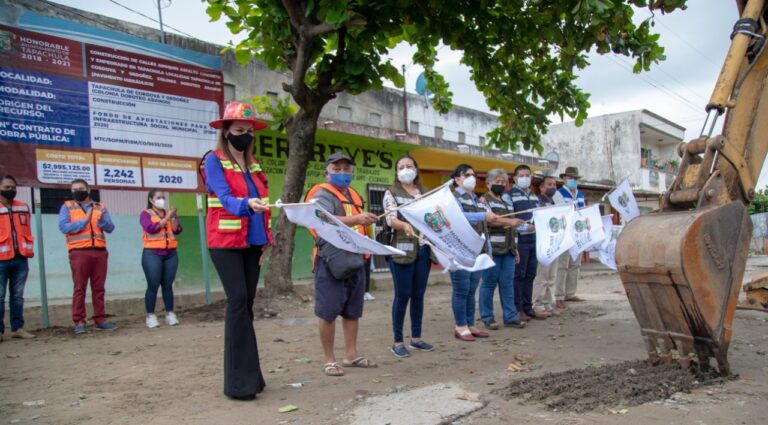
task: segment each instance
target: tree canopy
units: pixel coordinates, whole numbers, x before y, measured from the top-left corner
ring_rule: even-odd
[[[500,126],[489,134],[489,143],[503,150],[514,149],[519,141],[524,147],[540,150],[540,135],[545,132],[551,115],[570,116],[579,124],[587,115],[589,95],[575,85],[576,72],[588,66],[587,55],[591,51],[624,55],[635,59],[635,72],[649,69],[652,64],[664,59],[664,50],[659,43],[659,35],[652,32],[652,17],[636,24],[633,20],[637,8],[648,7],[663,13],[685,8],[685,0],[518,0],[502,1],[480,0],[375,0],[208,0],[207,12],[213,20],[225,18],[232,33],[248,33],[243,40],[231,46],[238,61],[262,60],[271,69],[292,71],[293,83],[283,86],[301,108],[307,108],[315,100],[328,100],[341,91],[356,93],[382,88],[384,80],[389,80],[400,88],[404,83],[402,75],[386,56],[400,42],[416,47],[412,62],[423,67],[434,107],[441,112],[449,110],[453,101],[453,94],[445,79],[435,69],[438,47],[443,44],[463,53],[461,62],[470,68],[471,78],[491,109],[499,114]]]

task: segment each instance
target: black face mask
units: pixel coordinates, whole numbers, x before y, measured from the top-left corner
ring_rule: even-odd
[[[89,195],[88,191],[86,190],[77,190],[72,192],[72,196],[76,201],[81,202],[87,199]]]
[[[506,188],[506,186],[501,184],[497,185],[492,185],[490,189],[491,189],[491,192],[497,196],[501,196],[504,192]]]
[[[253,140],[253,134],[246,133],[239,135],[233,135],[232,133],[228,133],[226,137],[227,139],[237,151],[241,152],[245,151],[249,143]]]
[[[550,198],[556,193],[557,189],[550,188],[545,191],[546,196],[550,197]]]
[[[0,191],[0,195],[1,195],[7,199],[13,201],[16,195],[17,195],[17,191],[15,189],[11,189],[9,190],[4,190]]]

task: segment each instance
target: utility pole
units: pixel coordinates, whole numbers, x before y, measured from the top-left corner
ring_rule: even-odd
[[[407,85],[405,82],[405,74],[406,68],[404,64],[402,66],[402,71],[404,83],[403,92],[403,99],[404,121],[404,131],[406,134],[409,132],[408,125],[408,115],[407,94],[406,89]]]
[[[161,43],[165,44],[165,36],[162,17],[161,6],[161,1],[163,0],[157,0],[158,11],[160,28],[161,39]]]

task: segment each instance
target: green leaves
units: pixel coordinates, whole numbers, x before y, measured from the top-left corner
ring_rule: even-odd
[[[444,77],[436,71],[438,46],[447,46],[461,54],[461,63],[469,68],[473,82],[484,95],[489,107],[500,115],[498,128],[488,134],[489,145],[505,150],[514,150],[519,146],[540,151],[540,136],[546,132],[552,116],[572,117],[579,126],[587,116],[588,96],[576,86],[576,71],[587,67],[587,53],[616,54],[633,58],[635,72],[643,72],[666,57],[658,36],[652,32],[653,19],[637,23],[633,20],[636,7],[649,7],[664,13],[685,8],[685,0],[571,0],[498,2],[493,0],[425,0],[416,2],[401,0],[310,0],[284,3],[280,0],[208,0],[207,12],[212,20],[225,19],[232,33],[247,31],[248,37],[231,48],[241,65],[255,59],[263,61],[268,68],[298,70],[300,77],[292,83],[290,92],[299,107],[321,107],[339,91],[358,93],[381,88],[384,80],[392,81],[398,88],[404,85],[402,74],[386,57],[389,51],[402,42],[416,46],[413,62],[423,67],[429,90],[434,93],[433,106],[440,112],[447,112],[452,105],[454,96]],[[280,123],[291,110],[292,104],[279,101],[273,114]]]

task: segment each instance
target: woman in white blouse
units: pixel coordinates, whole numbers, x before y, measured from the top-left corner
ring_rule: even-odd
[[[429,246],[422,244],[412,226],[396,212],[390,212],[386,217],[387,224],[393,231],[391,245],[405,252],[406,255],[389,257],[389,266],[393,276],[395,294],[392,307],[392,315],[394,338],[394,343],[391,348],[392,353],[399,358],[409,357],[410,353],[404,344],[403,329],[406,311],[410,302],[411,335],[409,348],[428,352],[434,347],[421,339],[422,321],[424,306],[424,297],[431,265],[431,252]],[[423,193],[417,163],[412,157],[405,155],[397,160],[395,164],[396,174],[394,183],[385,193],[383,200],[385,211],[393,211],[395,207],[411,200]]]

